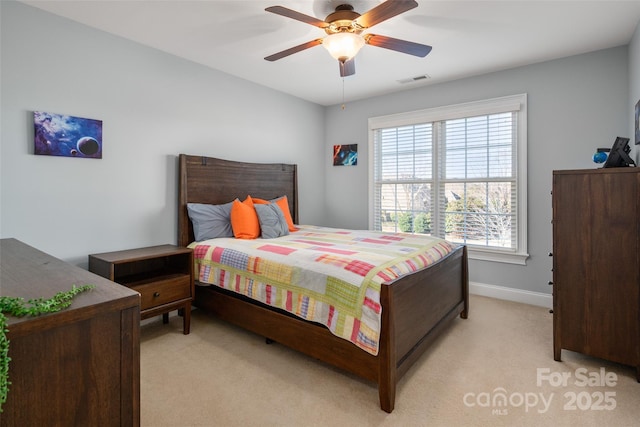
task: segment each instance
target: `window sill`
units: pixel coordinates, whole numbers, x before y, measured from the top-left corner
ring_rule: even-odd
[[[515,264],[522,265],[526,265],[526,259],[529,257],[529,253],[519,253],[505,252],[494,250],[481,249],[477,247],[468,246],[468,253],[469,259]]]

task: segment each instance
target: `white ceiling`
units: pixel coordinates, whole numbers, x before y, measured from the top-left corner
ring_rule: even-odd
[[[378,4],[380,0],[227,0],[97,0],[91,1],[21,0],[25,3],[125,38],[322,105],[337,104],[348,101],[572,55],[628,44],[640,19],[640,1],[527,1],[513,0],[491,1],[436,1],[418,0],[419,7],[374,26],[371,32],[433,46],[432,52],[424,59],[372,46],[365,46],[356,57],[356,74],[343,80],[339,75],[338,64],[321,45],[273,62],[264,61],[266,56],[325,35],[323,30],[305,23],[263,11],[267,6],[280,5],[323,20],[337,4],[350,3],[361,14]],[[427,74],[430,79],[402,84],[398,81]]]

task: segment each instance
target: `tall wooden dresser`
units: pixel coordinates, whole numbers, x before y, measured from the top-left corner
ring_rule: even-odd
[[[9,368],[9,392],[0,417],[0,426],[138,426],[140,422],[140,343],[139,338],[140,294],[80,268],[73,266],[14,239],[1,239],[0,244],[0,295],[28,299],[50,298],[59,292],[71,290],[72,286],[95,285],[94,289],[81,293],[75,297],[70,307],[59,312],[40,316],[18,318],[7,315],[10,363]]]
[[[636,377],[640,382],[640,167],[626,167],[589,170],[565,170],[553,172],[553,332],[554,360],[561,360],[561,350],[565,349],[636,367]]]

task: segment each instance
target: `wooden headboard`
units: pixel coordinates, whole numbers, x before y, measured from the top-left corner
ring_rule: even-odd
[[[225,160],[209,157],[179,154],[178,219],[178,246],[186,246],[194,241],[193,227],[188,216],[187,203],[220,204],[227,203],[236,199],[244,200],[247,195],[268,200],[273,199],[286,195],[288,199],[292,217],[294,223],[298,224],[297,168],[296,164],[281,164],[249,163]]]

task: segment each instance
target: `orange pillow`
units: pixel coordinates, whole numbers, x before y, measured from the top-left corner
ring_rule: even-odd
[[[252,198],[253,205],[254,204],[269,204],[270,202],[266,200],[258,198]]]
[[[275,200],[274,203],[276,203],[282,211],[288,225],[289,231],[298,231],[298,228],[294,225],[289,208],[288,199],[286,195],[282,197]]]
[[[231,223],[234,237],[240,239],[256,239],[260,234],[259,220],[252,201],[251,197],[249,195],[242,203],[238,199],[234,200],[231,210]]]

